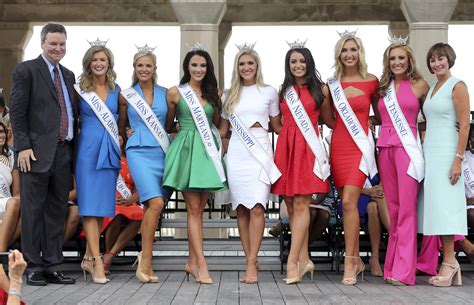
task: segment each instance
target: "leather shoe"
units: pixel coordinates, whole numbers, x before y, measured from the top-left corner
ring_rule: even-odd
[[[66,284],[64,285],[71,284],[75,284],[75,279],[69,277],[64,275],[61,271],[49,272],[51,271],[44,271],[44,279],[45,277],[47,283],[60,284]]]
[[[42,271],[33,271],[28,273],[27,274],[26,278],[27,280],[27,284],[33,286],[46,286],[47,284],[47,283],[44,276]]]

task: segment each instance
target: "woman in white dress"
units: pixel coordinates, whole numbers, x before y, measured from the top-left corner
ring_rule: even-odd
[[[243,134],[239,131],[233,130],[230,140],[226,159],[228,180],[233,209],[237,211],[237,221],[241,240],[247,260],[246,275],[240,281],[249,284],[258,283],[258,263],[257,258],[261,243],[265,224],[264,212],[270,189],[270,180],[263,168],[244,144],[243,138],[238,133]],[[279,102],[276,89],[263,83],[260,60],[258,55],[253,49],[253,45],[239,46],[239,51],[235,58],[231,86],[223,98],[224,103],[221,123],[219,128],[221,136],[225,137],[231,125],[232,115],[236,115],[246,131],[250,133],[257,140],[263,156],[273,161],[273,153],[268,134],[268,124],[269,120],[274,131],[278,133],[281,126],[279,114]]]
[[[8,147],[7,140],[7,129],[4,124],[0,122],[0,252],[7,251],[12,242],[18,238],[20,234],[20,201],[19,196],[20,192],[19,185],[19,175],[17,170],[13,168],[14,162],[13,154]]]

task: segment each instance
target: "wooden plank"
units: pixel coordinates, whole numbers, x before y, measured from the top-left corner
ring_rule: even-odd
[[[410,294],[402,293],[398,287],[386,283],[382,277],[378,277],[369,276],[363,278],[369,285],[362,285],[360,288],[366,293],[369,298],[382,302],[382,301],[390,303],[391,302],[398,304],[414,304],[421,301]]]
[[[127,304],[140,305],[146,305],[153,296],[159,292],[162,286],[167,280],[167,279],[171,273],[169,272],[156,272],[157,276],[159,276],[159,282],[157,283],[142,284],[139,288],[134,294],[130,296],[127,300]]]
[[[197,283],[192,275],[189,276],[189,281],[185,278],[175,296],[171,304],[177,304],[175,305],[184,304],[191,304],[195,303],[195,301],[199,288],[200,285]]]
[[[75,274],[70,276],[76,279],[76,284],[72,285],[61,285],[61,287],[50,294],[41,299],[37,298],[34,303],[37,304],[54,304],[64,299],[67,299],[69,295],[77,293],[78,290],[83,289],[83,287],[87,285],[87,282],[84,281],[82,274]]]
[[[284,304],[283,298],[279,290],[272,272],[268,271],[259,271],[259,282],[258,284],[260,292],[261,299],[263,304]]]
[[[120,273],[122,274],[110,275],[110,282],[103,285],[91,283],[95,285],[101,286],[99,289],[82,300],[81,299],[81,303],[86,303],[99,304],[105,301],[110,297],[124,285],[130,279],[132,275],[130,274]]]
[[[135,274],[131,274],[128,280],[114,293],[105,300],[102,304],[108,304],[112,305],[121,304],[132,304],[127,300],[136,293],[143,284],[136,278]]]
[[[332,304],[352,304],[355,302],[351,298],[344,294],[344,292],[339,288],[343,285],[339,283],[342,278],[342,275],[338,274],[334,277],[328,277],[326,273],[319,272],[315,274],[314,279],[314,283],[331,303]]]
[[[286,305],[287,304],[297,304],[299,305],[304,304],[308,304],[308,303],[302,292],[300,290],[296,284],[290,285],[286,285],[286,284],[283,279],[285,275],[283,275],[278,272],[274,272],[273,274],[275,278],[276,282],[276,283]]]
[[[240,283],[240,279],[239,282],[239,303],[247,305],[247,304],[252,305],[262,304],[262,302],[260,292],[258,285],[254,284],[250,284]],[[239,274],[239,279],[245,277],[245,271],[240,271]]]
[[[198,294],[195,300],[196,305],[197,304],[216,304],[219,290],[219,286],[221,277],[221,272],[220,271],[216,272],[210,272],[210,275],[213,280],[213,284],[210,285],[206,284],[201,284],[199,289]]]
[[[316,284],[316,281],[323,277],[318,277],[316,272],[317,272],[315,269],[315,274],[313,274],[317,277],[312,281],[310,279],[308,274],[306,275],[298,285],[298,287],[302,293],[309,304],[332,304],[329,300],[323,293]]]
[[[219,289],[217,297],[217,304],[222,305],[234,305],[239,304],[239,287],[238,280],[239,273],[236,271],[227,271],[223,273],[222,271],[219,285]]]
[[[80,289],[76,290],[75,292],[70,294],[56,303],[59,304],[63,304],[67,305],[72,304],[78,304],[85,299],[96,292],[97,291],[104,287],[104,285],[100,284],[96,284],[92,282],[92,279],[89,275],[87,278],[87,282],[85,283],[81,281],[79,281],[74,285],[79,285]],[[114,279],[114,276],[111,276],[110,279]],[[28,301],[27,304],[31,304]]]
[[[182,270],[181,272],[173,272],[168,276],[166,280],[162,285],[160,289],[155,293],[149,301],[148,304],[171,304],[182,284],[185,279],[185,274]]]

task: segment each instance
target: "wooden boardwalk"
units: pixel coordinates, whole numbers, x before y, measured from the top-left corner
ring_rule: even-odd
[[[474,304],[474,273],[471,268],[465,268],[472,270],[463,272],[463,287],[440,288],[429,286],[427,276],[417,276],[417,285],[413,287],[397,287],[384,283],[383,279],[365,275],[364,282],[354,286],[344,286],[339,283],[343,275],[328,271],[320,271],[315,273],[314,283],[307,276],[301,284],[286,286],[283,281],[283,275],[276,271],[260,271],[260,281],[258,285],[250,285],[239,283],[239,277],[244,276],[242,271],[216,271],[210,272],[214,281],[214,285],[200,285],[191,280],[187,282],[184,272],[172,271],[165,271],[157,272],[161,280],[156,284],[143,284],[139,283],[132,272],[123,271],[115,272],[110,276],[111,282],[105,285],[99,285],[92,283],[90,277],[84,282],[82,274],[76,271],[67,273],[77,279],[77,283],[73,285],[49,285],[44,287],[24,286],[22,291],[23,297],[27,304],[134,304],[246,304],[378,304]]]

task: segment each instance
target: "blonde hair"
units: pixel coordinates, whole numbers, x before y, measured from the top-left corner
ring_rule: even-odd
[[[100,52],[104,52],[109,62],[109,66],[106,75],[107,82],[110,89],[113,90],[115,89],[116,72],[113,70],[114,64],[114,58],[112,53],[109,49],[104,46],[91,46],[86,52],[84,56],[82,61],[83,71],[79,78],[79,85],[81,89],[87,92],[93,91],[95,88],[93,82],[93,77],[92,72],[90,67],[94,54]]]
[[[354,41],[358,49],[359,56],[358,57],[358,71],[360,75],[365,79],[368,73],[367,70],[367,64],[365,58],[365,50],[363,46],[362,41],[359,37],[341,37],[337,42],[335,46],[334,53],[334,57],[335,61],[334,65],[335,71],[334,76],[340,81],[344,73],[345,67],[340,58],[343,46],[347,41],[352,40]]]
[[[416,63],[414,55],[412,49],[407,45],[402,45],[398,43],[391,43],[384,52],[383,59],[383,71],[382,75],[380,79],[378,90],[380,96],[385,96],[387,88],[389,87],[391,82],[394,78],[394,76],[390,68],[390,51],[399,48],[405,51],[407,55],[408,61],[408,67],[406,72],[406,76],[410,81],[415,82],[423,78],[416,67]]]
[[[237,53],[234,60],[234,67],[232,75],[231,84],[230,88],[227,90],[225,102],[223,106],[223,111],[227,114],[231,114],[240,101],[240,96],[242,89],[242,80],[239,73],[239,62],[240,58],[244,55],[249,55],[255,60],[256,64],[256,71],[255,78],[257,87],[262,87],[267,86],[263,81],[263,76],[261,72],[261,62],[259,57],[256,51],[243,50]]]
[[[133,61],[133,65],[134,69],[135,69],[137,61],[141,58],[148,56],[152,61],[156,69],[156,66],[157,60],[155,54],[151,52],[147,51],[143,52],[139,52],[134,55]],[[136,85],[139,81],[135,71],[133,71],[132,78],[132,86]],[[154,74],[152,76],[152,83],[156,85],[157,77],[157,73],[155,68]]]

